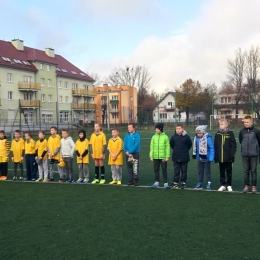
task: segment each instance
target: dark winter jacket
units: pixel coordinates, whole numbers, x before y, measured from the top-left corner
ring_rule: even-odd
[[[219,131],[215,134],[214,142],[215,154],[215,162],[221,162],[219,163],[228,162],[234,162],[235,155],[237,147],[236,141],[233,131],[228,130],[227,132]]]
[[[175,131],[175,134],[171,137],[170,141],[170,145],[173,150],[172,155],[172,161],[177,162],[185,162],[190,161],[189,151],[192,146],[192,142],[190,137],[189,136],[185,130],[182,134],[183,135],[178,135]]]
[[[164,132],[160,134],[156,133],[155,133],[151,140],[150,145],[150,158],[157,159],[169,159],[170,157],[170,148],[169,139],[167,135]]]
[[[239,141],[241,145],[241,155],[244,156],[252,157],[259,156],[260,138],[260,131],[256,128],[252,127],[250,128],[244,128],[240,131],[239,136]]]

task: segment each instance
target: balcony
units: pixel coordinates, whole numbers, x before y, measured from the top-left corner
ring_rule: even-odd
[[[113,104],[118,104],[119,101],[117,100],[110,100],[110,103]]]
[[[41,87],[39,83],[27,82],[18,82],[18,89],[21,91],[40,91],[41,89]]]
[[[165,105],[164,108],[166,110],[175,110],[175,107],[171,105]]]
[[[118,108],[114,109],[116,108],[110,108],[109,111],[111,113],[118,113],[119,112]]]
[[[94,90],[92,91],[84,89],[73,89],[72,91],[72,95],[77,96],[87,96],[91,97],[96,95],[96,92]]]
[[[36,108],[40,107],[40,100],[20,100],[22,99],[19,100],[20,106],[20,107],[29,108]]]
[[[94,110],[96,109],[96,105],[95,104],[79,103],[73,103],[72,105],[72,109],[77,110]]]

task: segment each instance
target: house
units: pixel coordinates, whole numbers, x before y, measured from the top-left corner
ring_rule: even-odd
[[[100,123],[105,124],[109,123],[114,125],[119,124],[125,124],[137,122],[137,89],[133,87],[127,85],[117,86],[107,86],[109,85],[104,83],[102,87],[95,87],[95,91],[96,95],[94,99],[94,102],[96,106],[96,122]]]
[[[93,84],[94,80],[84,72],[60,55],[54,53],[54,49],[48,48],[41,50],[24,46],[24,41],[15,39],[10,42],[6,41],[0,41],[0,75],[1,117],[0,123],[11,124],[18,121],[22,118],[23,122],[30,124],[39,124],[57,122],[61,123],[74,122],[86,118],[91,121],[95,119],[95,110]]]

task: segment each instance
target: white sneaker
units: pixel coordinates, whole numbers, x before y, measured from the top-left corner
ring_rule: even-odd
[[[218,190],[219,191],[225,191],[226,189],[226,187],[222,185]],[[230,186],[229,185],[229,187],[230,187]]]
[[[227,190],[230,192],[232,192],[233,191],[232,186],[227,186]]]

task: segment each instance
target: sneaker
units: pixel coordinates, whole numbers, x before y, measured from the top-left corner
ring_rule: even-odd
[[[66,183],[71,183],[72,181],[72,179],[68,178],[66,179]]]
[[[13,182],[14,181],[18,179],[15,175],[13,178]]]
[[[242,192],[245,193],[247,193],[249,190],[249,186],[247,185],[246,184]]]
[[[120,180],[118,182],[117,180],[117,185],[121,185],[122,184]]]
[[[220,191],[225,191],[226,189],[227,188],[223,185],[217,190]],[[232,186],[227,186],[230,187]],[[231,190],[232,192],[232,187]]]
[[[7,176],[2,176],[1,179],[3,181],[7,180]]]
[[[134,186],[139,186],[139,182],[138,181],[134,181]]]
[[[258,193],[257,192],[256,186],[252,186],[252,193],[254,194]]]
[[[212,190],[211,189],[211,183],[208,182],[206,189],[208,191]]]
[[[169,183],[164,183],[164,188],[166,189],[170,189],[171,187],[167,184]]]
[[[115,180],[112,181],[108,183],[112,185],[114,184],[117,184],[117,181]]]
[[[83,183],[85,183],[85,184],[89,182],[89,179],[88,178],[84,178]]]
[[[159,182],[155,182],[151,187],[152,188],[158,188],[159,186]]]
[[[80,178],[75,182],[78,183],[82,183],[84,181],[82,180],[84,179]]]
[[[202,183],[200,182],[199,181],[194,189],[201,190],[199,189],[203,189]]]
[[[183,182],[181,184],[181,189],[185,189],[186,188],[186,184],[187,183]]]
[[[43,181],[44,182],[48,182],[48,178],[44,178]]]
[[[128,184],[128,186],[134,186],[134,182],[133,181],[129,181]]]
[[[31,181],[36,181],[36,179],[34,178],[32,178]]]
[[[42,178],[38,178],[36,181],[38,182],[44,180]]]
[[[99,179],[94,179],[92,182],[92,184],[94,184],[99,183]]]
[[[178,189],[179,187],[178,188],[178,183],[172,183],[171,188],[172,189]]]
[[[227,186],[227,188],[228,192],[232,192],[233,191],[232,186]]]
[[[19,180],[23,180],[24,179],[21,175],[19,178]]]
[[[49,180],[48,178],[48,182],[50,182],[54,181],[54,178],[50,178]]]
[[[63,179],[59,179],[59,183],[63,183],[65,181]]]
[[[100,182],[100,184],[105,184],[106,180],[105,182],[105,179],[101,179]]]
[[[32,180],[26,177],[22,179],[25,181],[29,181]]]

